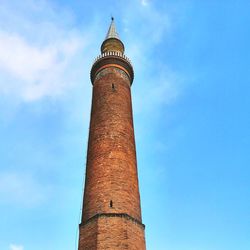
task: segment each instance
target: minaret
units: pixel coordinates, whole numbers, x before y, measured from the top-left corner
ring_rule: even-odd
[[[145,250],[144,226],[142,223],[141,214],[140,197],[138,183],[136,153],[132,109],[131,96],[131,86],[134,76],[133,68],[129,60],[124,54],[124,46],[117,33],[115,27],[113,17],[105,40],[101,46],[101,55],[96,58],[91,70],[91,79],[93,88],[91,118],[90,123],[87,158],[85,186],[83,204],[82,218],[79,231],[79,250],[119,250],[117,249]]]

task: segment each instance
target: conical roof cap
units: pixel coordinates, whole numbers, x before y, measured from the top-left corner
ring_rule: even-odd
[[[117,33],[114,21],[114,18],[112,17],[111,23],[107,33],[106,37],[101,46],[101,53],[103,53],[111,51],[119,52],[123,54],[125,49],[123,44],[119,37],[118,33]]]
[[[116,30],[114,19],[112,16],[111,20],[112,20],[107,34],[105,40],[109,39],[110,38],[115,38],[119,40],[120,40],[119,36]]]

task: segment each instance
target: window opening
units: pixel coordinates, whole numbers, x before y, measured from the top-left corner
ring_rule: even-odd
[[[113,206],[113,202],[114,201],[110,200],[110,205],[111,209]]]

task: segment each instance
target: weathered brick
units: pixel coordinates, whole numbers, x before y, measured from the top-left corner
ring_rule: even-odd
[[[100,250],[104,250],[108,249],[115,250],[122,250],[126,249],[133,250],[140,250],[145,249],[144,230],[142,226],[125,217],[108,217],[102,216],[93,220],[92,220],[84,226],[80,227],[80,250],[94,250],[92,249]]]
[[[93,91],[91,117],[89,135],[85,185],[83,204],[82,221],[80,225],[79,250],[101,250],[110,249],[114,250],[119,249],[145,250],[144,226],[141,219],[140,197],[139,193],[136,154],[131,97],[131,77],[126,69],[119,65],[115,66],[116,59],[114,58],[111,65],[105,66],[105,63],[100,63],[101,69],[95,69],[95,74],[93,77]]]

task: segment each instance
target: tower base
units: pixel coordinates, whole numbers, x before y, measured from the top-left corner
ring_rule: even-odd
[[[145,243],[144,230],[145,226],[141,223],[135,219],[126,214],[111,214],[98,214],[91,218],[83,224],[80,224],[80,238],[78,250],[104,250],[108,249],[113,250],[122,250],[126,249],[133,250],[146,250]]]

